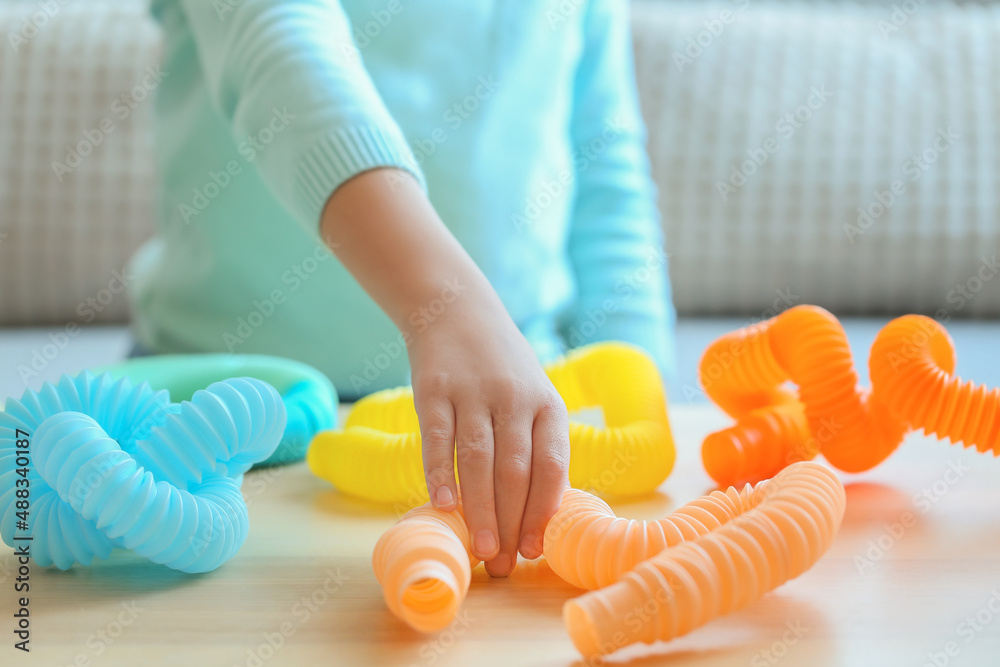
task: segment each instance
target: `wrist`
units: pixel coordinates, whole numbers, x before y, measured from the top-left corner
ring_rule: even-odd
[[[455,342],[472,342],[486,335],[494,335],[518,330],[492,287],[483,279],[482,283],[462,277],[454,277],[443,281],[442,287],[429,299],[414,306],[403,321],[397,322],[397,326],[405,333],[412,346],[418,346],[428,340],[434,340],[444,336]]]

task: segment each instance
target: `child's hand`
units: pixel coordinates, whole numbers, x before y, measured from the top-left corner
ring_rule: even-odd
[[[407,332],[416,406],[422,433],[425,472],[431,498],[440,509],[455,510],[457,497],[453,466],[456,447],[464,511],[476,556],[486,561],[490,574],[505,577],[513,568],[518,550],[528,559],[541,556],[544,526],[557,509],[568,482],[569,445],[566,408],[485,276],[441,221],[417,183],[407,175],[394,170],[378,169],[359,174],[337,189],[325,206],[320,230],[329,247],[402,331]],[[445,307],[432,319],[412,320],[439,299]],[[451,299],[447,304],[441,294],[450,288]]]
[[[424,332],[414,337],[410,350],[415,403],[422,435],[424,468],[431,501],[440,509],[452,511],[457,505],[454,463],[457,443],[457,463],[463,508],[475,555],[486,561],[489,574],[504,577],[515,567],[518,551],[528,559],[540,557],[545,526],[558,507],[566,487],[569,456],[567,416],[564,403],[541,368],[530,346],[503,310],[492,312],[481,305],[493,299],[463,291]]]

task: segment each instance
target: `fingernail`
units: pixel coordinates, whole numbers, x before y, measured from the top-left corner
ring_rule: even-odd
[[[501,553],[490,562],[491,567],[490,570],[497,573],[497,576],[507,576],[511,570],[511,559],[507,554]]]
[[[491,530],[483,529],[476,534],[474,541],[475,550],[478,556],[487,558],[496,552],[497,548],[497,541]]]
[[[543,542],[541,537],[537,535],[528,535],[523,537],[519,550],[522,555],[531,558],[536,558],[543,553]],[[531,554],[531,556],[527,556],[526,554]]]
[[[443,486],[437,489],[435,496],[435,506],[439,508],[449,506],[453,501],[453,495],[449,487]]]

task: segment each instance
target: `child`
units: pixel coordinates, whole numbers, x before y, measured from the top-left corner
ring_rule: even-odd
[[[473,548],[495,577],[509,574],[519,552],[528,559],[541,555],[542,533],[567,484],[567,410],[539,365],[572,345],[613,338],[639,344],[668,369],[672,317],[660,234],[636,96],[625,0],[153,0],[153,11],[165,30],[164,79],[158,92],[158,145],[161,174],[160,234],[136,255],[133,306],[138,344],[154,352],[270,353],[300,359],[327,373],[346,398],[412,380],[422,436],[428,490],[435,505],[449,511],[457,506],[454,454]]]

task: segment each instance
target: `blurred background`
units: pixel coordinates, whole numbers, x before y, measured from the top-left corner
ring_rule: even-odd
[[[703,401],[695,374],[700,353],[716,335],[802,303],[818,303],[844,319],[862,372],[873,335],[894,314],[922,312],[946,324],[958,343],[959,374],[1000,386],[1000,81],[1000,3],[896,1],[806,2],[632,0],[633,30],[638,81],[666,238],[679,325],[679,375],[670,381],[671,402]],[[152,125],[160,41],[144,0],[0,0],[0,329],[0,399],[68,372],[121,359],[129,350],[126,261],[153,230],[155,186]]]

